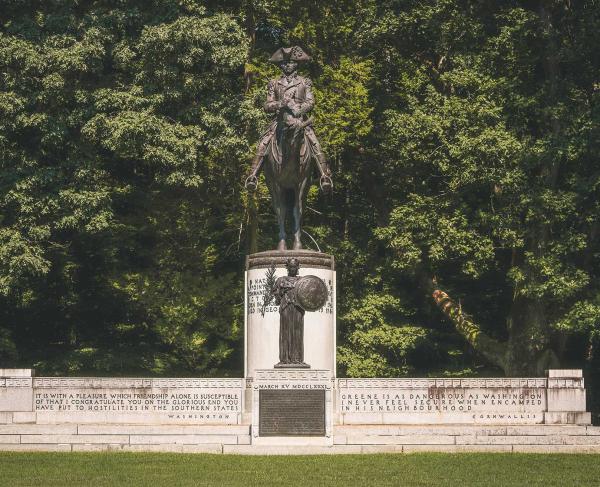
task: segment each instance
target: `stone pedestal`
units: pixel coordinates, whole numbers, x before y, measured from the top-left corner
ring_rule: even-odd
[[[267,271],[275,265],[275,278],[287,275],[285,264],[289,258],[295,258],[300,262],[299,276],[313,275],[322,279],[330,292],[326,305],[320,310],[315,312],[306,312],[304,316],[304,360],[312,369],[327,370],[335,377],[335,304],[336,292],[334,258],[330,255],[318,252],[301,250],[303,251],[271,251],[252,254],[247,259],[245,277],[245,377],[251,379],[255,376],[257,370],[273,369],[279,361],[279,340],[280,318],[278,306],[274,304],[267,306],[262,314],[263,297],[266,290]]]
[[[333,394],[335,371],[335,270],[333,257],[324,253],[309,251],[270,251],[250,255],[247,259],[245,278],[245,367],[246,384],[244,419],[252,423],[253,444],[275,444],[332,445]],[[293,258],[299,262],[299,277],[312,275],[322,279],[328,291],[327,303],[317,311],[306,311],[304,315],[303,345],[304,363],[280,363],[279,337],[281,324],[279,306],[273,302],[265,306],[265,297],[276,279],[287,275],[286,262]],[[274,269],[275,273],[268,284],[268,275]]]

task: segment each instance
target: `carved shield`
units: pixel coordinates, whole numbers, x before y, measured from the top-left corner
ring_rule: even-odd
[[[294,287],[296,292],[298,302],[302,308],[308,311],[316,311],[322,308],[327,301],[328,295],[328,290],[324,281],[318,277],[313,275],[303,276],[303,277],[297,281]]]

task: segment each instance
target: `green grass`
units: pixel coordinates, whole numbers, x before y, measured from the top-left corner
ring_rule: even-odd
[[[34,486],[38,487],[83,485],[88,486],[186,486],[217,485],[237,486],[262,485],[307,486],[313,485],[360,486],[370,487],[375,485],[456,486],[468,485],[487,486],[577,486],[600,485],[600,457],[595,455],[473,454],[446,454],[303,456],[251,456],[124,453],[0,453],[0,486]]]

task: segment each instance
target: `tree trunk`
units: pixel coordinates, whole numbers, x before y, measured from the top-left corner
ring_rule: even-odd
[[[559,362],[555,353],[550,349],[549,330],[543,305],[539,299],[530,299],[523,297],[517,297],[513,303],[507,322],[509,336],[506,357],[507,366],[506,371],[507,375],[543,376],[548,368],[555,368],[559,366]]]
[[[512,375],[531,374],[542,375],[547,368],[558,365],[558,358],[550,348],[550,332],[545,304],[542,297],[523,296],[518,284],[513,291],[513,303],[506,321],[509,338],[507,344],[507,374]],[[557,36],[550,10],[551,4],[548,0],[539,0],[538,13],[547,42],[543,54],[542,63],[545,76],[548,82],[547,105],[552,106],[556,104],[558,99],[559,79],[558,49]],[[542,258],[547,250],[551,227],[544,222],[531,227],[526,248],[537,258]],[[543,189],[555,190],[558,183],[560,164],[558,153],[551,153],[541,160],[540,181],[543,185]],[[558,146],[562,130],[560,122],[555,113],[550,110],[551,115],[547,122],[550,130],[549,135],[554,142],[553,146]],[[513,262],[513,265],[520,265],[527,277],[528,282],[535,283],[538,279],[537,272],[529,267],[520,252],[517,259],[521,262]]]
[[[443,313],[450,319],[455,326],[458,332],[470,343],[473,348],[487,359],[491,363],[503,369],[506,373],[507,369],[506,356],[506,345],[501,343],[485,334],[478,325],[474,323],[462,312],[462,308],[451,300],[449,296],[443,291],[438,289],[433,292],[434,300]]]
[[[501,368],[507,376],[543,376],[546,369],[558,367],[558,361],[553,351],[546,347],[536,347],[537,342],[534,336],[526,335],[533,329],[522,325],[528,322],[525,318],[519,327],[519,333],[511,334],[508,342],[501,342],[491,337],[481,330],[480,326],[475,323],[463,313],[461,306],[456,304],[444,291],[437,289],[433,293],[434,300],[443,313],[450,319],[458,331],[478,353],[482,355],[488,362]]]

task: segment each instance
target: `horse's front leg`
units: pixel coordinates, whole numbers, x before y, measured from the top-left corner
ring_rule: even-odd
[[[282,188],[278,187],[274,187],[272,191],[272,196],[273,204],[276,215],[279,228],[279,240],[277,248],[278,251],[283,251],[287,250],[285,224],[286,210],[285,201]]]
[[[293,213],[294,223],[294,230],[293,228],[294,236],[293,249],[298,250],[302,249],[301,236],[301,220],[302,216],[300,205],[296,202],[294,205]]]
[[[305,201],[306,191],[308,184],[308,177],[304,177],[298,186],[294,199],[293,215],[294,225],[293,224],[294,238],[293,249],[298,250],[302,249],[301,237],[302,227],[303,209]]]

